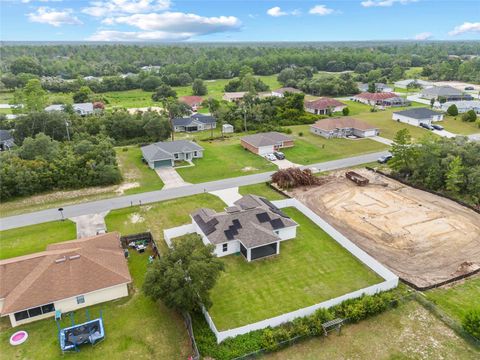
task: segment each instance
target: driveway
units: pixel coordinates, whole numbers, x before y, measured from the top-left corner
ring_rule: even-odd
[[[99,232],[106,232],[106,225],[104,219],[108,212],[108,211],[96,214],[83,215],[76,217],[69,218],[70,220],[76,223],[77,238],[82,238],[96,235],[98,231]]]
[[[448,138],[453,138],[457,136],[458,135],[445,130],[432,130],[432,132],[440,136]]]
[[[163,168],[159,168],[155,169],[156,172],[164,184],[164,185],[163,189],[167,189],[185,186],[191,184],[186,182],[185,182],[177,172],[175,168],[171,167],[161,167]]]
[[[280,169],[284,169],[294,167],[299,167],[302,165],[296,164],[286,159],[282,159],[284,160],[278,160],[271,162],[274,164]]]
[[[219,190],[208,192],[213,195],[217,196],[229,206],[233,206],[235,201],[239,200],[242,196],[239,192],[239,188],[237,187],[232,187],[234,188],[230,188]]]
[[[393,141],[389,139],[379,136],[374,136],[369,138],[371,139],[378,142],[382,143],[389,146],[393,144]]]

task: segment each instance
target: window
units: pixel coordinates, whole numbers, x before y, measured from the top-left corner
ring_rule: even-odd
[[[17,321],[21,321],[19,320],[27,319],[29,317],[28,313],[29,312],[25,310],[25,311],[18,312],[14,314],[16,322]]]
[[[275,234],[279,235],[277,234],[279,234],[279,230],[275,230],[275,232],[274,230]]]
[[[228,244],[226,243],[224,244],[223,245],[223,252],[226,252],[228,249]]]
[[[175,153],[174,156],[175,159],[178,159],[179,158],[178,153]]]
[[[44,314],[55,311],[54,303],[50,303],[39,307],[31,308],[27,310],[21,311],[14,314],[15,320],[19,321]]]
[[[42,312],[43,314],[55,311],[55,308],[53,304],[48,304],[43,306],[42,307]]]
[[[194,151],[194,155],[196,158],[197,154],[197,151]]]
[[[37,308],[32,308],[28,310],[29,317],[34,317],[42,314],[42,310],[41,307],[35,307]]]
[[[85,300],[83,295],[79,296],[76,297],[77,304],[81,304],[85,303]]]

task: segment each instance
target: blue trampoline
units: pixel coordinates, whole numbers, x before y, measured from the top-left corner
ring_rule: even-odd
[[[78,346],[84,344],[89,344],[94,345],[105,339],[105,334],[102,315],[99,318],[65,328],[59,330],[59,335],[60,345],[62,352],[71,351],[79,351]]]

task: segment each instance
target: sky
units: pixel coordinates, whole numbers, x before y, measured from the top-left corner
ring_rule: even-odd
[[[0,0],[0,41],[123,41],[199,42],[222,41],[230,42],[241,41],[356,41],[379,40],[480,40],[480,0],[354,0],[320,1],[246,0],[194,0],[186,1],[164,0]]]

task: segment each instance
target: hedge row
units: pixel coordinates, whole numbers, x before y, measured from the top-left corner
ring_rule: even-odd
[[[357,322],[361,320],[380,313],[392,306],[396,306],[398,301],[393,292],[385,292],[370,296],[365,296],[355,299],[347,300],[336,306],[329,309],[320,309],[310,316],[297,319],[274,328],[268,328],[251,332],[247,334],[225,340],[221,344],[217,344],[215,336],[208,326],[202,314],[194,314],[193,319],[193,327],[198,348],[203,357],[209,356],[217,360],[232,359],[260,351],[268,352],[277,350],[290,341],[311,336],[323,336],[322,323],[337,318],[346,319],[350,322]]]

